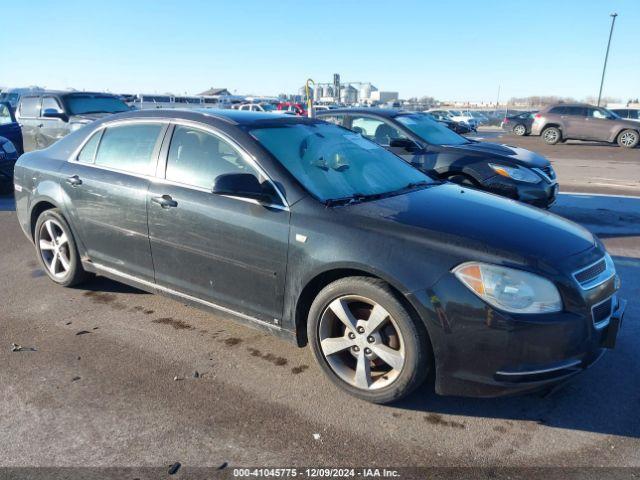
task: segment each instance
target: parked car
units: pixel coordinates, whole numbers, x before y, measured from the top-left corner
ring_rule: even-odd
[[[69,133],[95,120],[114,113],[129,111],[130,109],[118,96],[109,94],[101,93],[54,91],[45,91],[23,95],[20,99],[16,116],[22,127],[23,144],[25,152],[45,148]]]
[[[23,154],[23,143],[21,127],[17,121],[13,110],[8,102],[0,102],[0,136],[9,140],[16,149],[18,155]]]
[[[251,111],[262,112],[269,112],[273,113],[275,112],[279,112],[278,108],[274,105],[269,103],[248,103],[237,106],[237,110]]]
[[[505,116],[501,123],[501,128],[518,136],[523,136],[531,134],[531,127],[533,123],[534,117],[537,112],[519,112],[515,114]]]
[[[621,118],[614,113],[606,109],[586,104],[560,104],[547,107],[535,115],[531,131],[531,135],[540,135],[546,143],[552,145],[562,141],[570,140],[587,140],[614,143],[626,148],[635,148],[640,142],[640,126],[631,120]]]
[[[317,117],[347,128],[377,143],[433,177],[473,187],[544,208],[549,207],[555,200],[559,189],[554,170],[547,159],[533,152],[518,147],[474,141],[461,136],[434,121],[427,114],[385,109],[344,109],[318,113]]]
[[[299,116],[306,116],[307,112],[305,107],[302,103],[286,102],[281,102],[277,104],[277,109],[281,111],[288,112],[292,113]]]
[[[621,118],[630,120],[640,122],[640,109],[636,108],[625,108],[623,109],[611,109],[612,113],[613,112]]]
[[[560,217],[496,196],[431,179],[377,144],[337,126],[315,119],[251,112],[131,111],[95,122],[46,149],[21,156],[16,167],[16,211],[22,230],[35,245],[37,256],[50,279],[63,286],[79,285],[91,272],[215,311],[310,347],[323,371],[342,389],[365,400],[385,403],[401,399],[433,372],[438,394],[488,396],[527,391],[564,380],[589,366],[614,345],[626,304],[615,295],[620,283],[614,265],[601,242],[587,230]]]
[[[430,109],[427,113],[436,113],[442,115],[446,115],[453,120],[459,122],[463,122],[467,124],[473,131],[477,131],[478,125],[478,121],[471,115],[468,112],[464,112],[459,110],[441,109]]]
[[[429,116],[438,122],[444,125],[455,132],[461,134],[471,133],[473,131],[469,125],[465,122],[457,122],[453,120],[448,116],[435,112],[424,112],[424,114]]]
[[[5,194],[13,191],[13,187],[14,167],[19,155],[18,151],[12,142],[7,138],[0,136],[0,193]]]

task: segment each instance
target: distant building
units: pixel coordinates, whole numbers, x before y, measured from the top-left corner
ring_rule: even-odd
[[[211,88],[205,91],[198,94],[198,96],[229,96],[232,94],[225,88],[217,88],[211,87]]]
[[[399,97],[399,92],[383,91],[377,90],[379,91],[372,91],[370,97],[371,101],[382,103],[392,102],[397,101]]]

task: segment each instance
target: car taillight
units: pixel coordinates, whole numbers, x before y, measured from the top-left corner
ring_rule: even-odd
[[[505,123],[509,123],[509,119],[505,117],[502,122]]]
[[[542,115],[540,114],[535,114],[535,117],[533,117],[537,119],[542,118]]]

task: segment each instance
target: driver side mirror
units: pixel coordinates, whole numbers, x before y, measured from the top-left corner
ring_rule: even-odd
[[[402,149],[410,153],[419,153],[422,149],[417,143],[410,139],[406,138],[397,138],[390,141],[390,148],[397,148]]]
[[[220,195],[228,195],[252,199],[262,202],[268,202],[270,199],[257,179],[253,174],[245,173],[232,173],[220,175],[215,179],[212,193]]]
[[[68,120],[67,116],[64,112],[54,109],[45,109],[42,113],[42,117],[45,118],[55,118],[60,119],[64,121]]]

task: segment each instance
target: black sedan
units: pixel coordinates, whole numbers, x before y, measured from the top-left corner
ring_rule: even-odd
[[[476,141],[460,136],[434,121],[426,114],[387,109],[344,109],[318,113],[316,117],[332,122],[359,133],[364,137],[377,143],[433,177],[450,181],[483,190],[546,209],[555,201],[558,190],[555,172],[547,159],[533,152],[517,147]]]
[[[217,312],[312,348],[322,369],[338,386],[363,399],[384,404],[405,396],[433,372],[437,393],[483,396],[530,390],[563,380],[587,367],[614,345],[626,303],[615,296],[620,283],[613,263],[601,242],[585,229],[552,214],[475,190],[432,179],[376,144],[346,129],[314,119],[237,111],[151,110],[120,114],[92,123],[45,149],[23,155],[16,164],[15,179],[17,219],[51,280],[63,286],[73,286],[97,274]]]
[[[531,134],[531,129],[535,116],[535,112],[518,112],[504,117],[501,123],[501,128],[505,131],[510,132],[518,136],[523,136]]]

